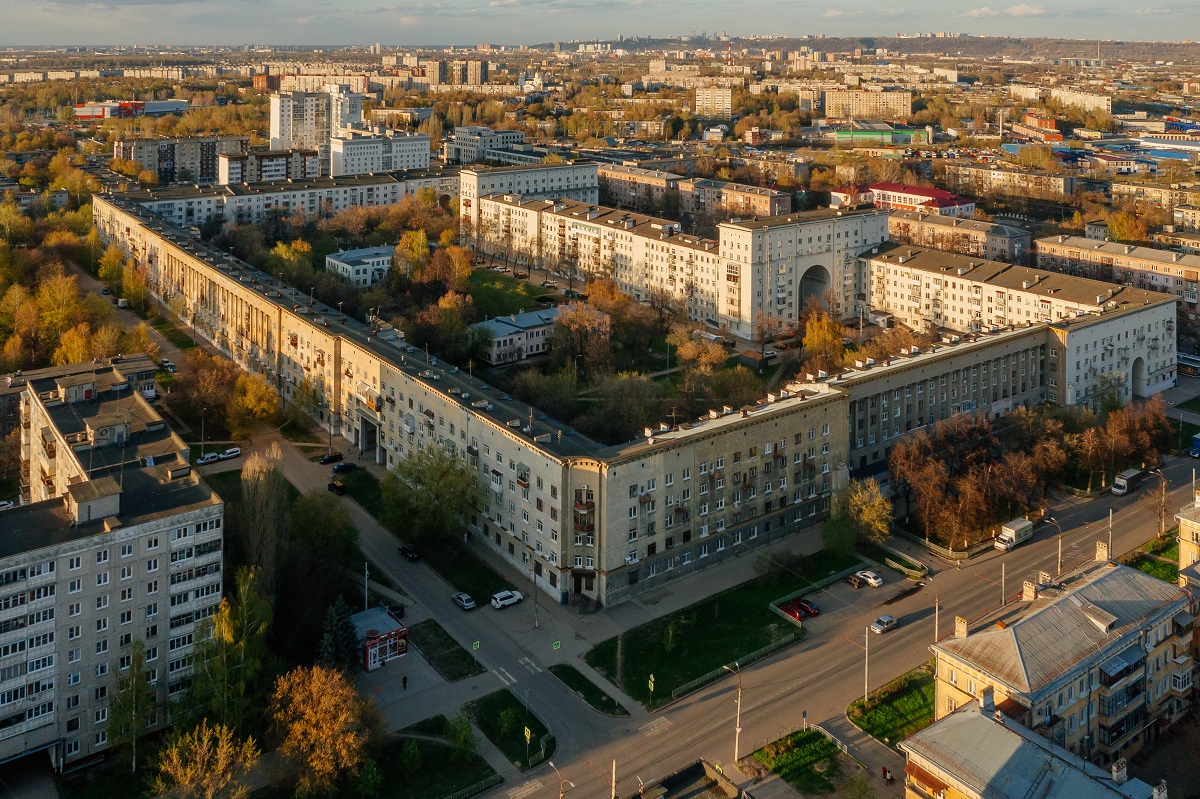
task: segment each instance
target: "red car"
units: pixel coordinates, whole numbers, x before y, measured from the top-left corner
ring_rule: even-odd
[[[800,600],[793,600],[779,606],[780,610],[791,618],[800,620],[808,616],[817,616],[820,611],[814,604],[807,600],[802,599]]]
[[[809,616],[814,617],[819,615],[820,611],[818,607],[807,599],[801,599],[796,602],[797,607]]]

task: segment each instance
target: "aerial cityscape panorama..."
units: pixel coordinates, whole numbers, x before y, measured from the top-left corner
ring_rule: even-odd
[[[1200,42],[1200,6],[1110,8],[1069,0],[994,5],[716,4],[637,0],[596,7],[567,0],[442,0],[433,4],[6,2],[0,26],[0,786],[19,799],[1200,799],[1200,728],[1194,683],[1200,644]]]

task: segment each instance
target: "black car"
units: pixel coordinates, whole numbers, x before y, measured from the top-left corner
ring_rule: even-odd
[[[401,545],[399,548],[399,552],[410,562],[415,562],[420,560],[421,556],[420,552],[411,546]]]
[[[339,474],[356,470],[358,467],[357,463],[351,462],[341,462],[334,465],[332,470],[334,474]]]
[[[321,457],[319,461],[320,465],[327,465],[339,462],[343,460],[343,454],[340,452],[333,452]]]
[[[347,494],[346,493],[346,487],[340,480],[333,480],[328,485],[328,490],[340,496]]]

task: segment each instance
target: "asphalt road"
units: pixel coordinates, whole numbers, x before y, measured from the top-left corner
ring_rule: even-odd
[[[76,276],[79,286],[82,291],[95,293],[100,296],[105,287],[104,283],[73,262],[68,262],[68,272]],[[151,337],[158,345],[160,349],[160,359],[165,358],[177,363],[181,361],[183,352],[156,330],[147,323],[147,327]],[[125,330],[131,330],[145,321],[129,308],[121,309],[114,306],[114,310],[118,315]]]

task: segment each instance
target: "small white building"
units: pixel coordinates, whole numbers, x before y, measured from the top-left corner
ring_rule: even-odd
[[[391,246],[378,246],[334,253],[326,256],[326,269],[343,277],[357,287],[368,287],[383,279],[391,268],[396,249]]]
[[[493,365],[520,361],[533,356],[549,353],[551,331],[559,312],[558,306],[545,310],[533,311],[491,319],[471,325],[473,330],[484,330],[492,334],[492,342],[486,358]]]

